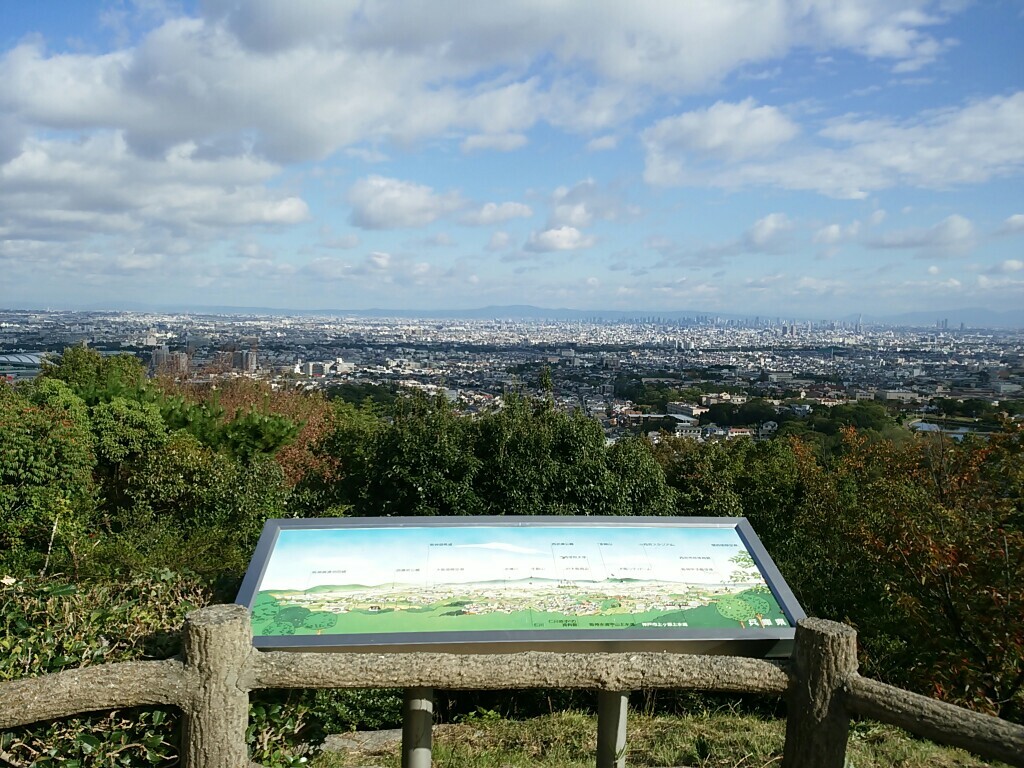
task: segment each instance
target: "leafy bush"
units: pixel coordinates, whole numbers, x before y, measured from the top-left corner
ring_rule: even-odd
[[[300,498],[360,516],[391,515],[558,514],[593,515],[666,514],[672,512],[672,494],[646,440],[627,440],[608,450],[600,424],[578,411],[569,415],[558,410],[548,401],[509,396],[501,410],[489,410],[472,419],[458,415],[444,398],[413,396],[398,401],[391,420],[379,419],[373,410],[337,402],[335,427],[325,436],[320,449],[338,462],[326,472],[310,477],[296,489]]]
[[[81,667],[134,659],[164,659],[180,652],[180,628],[186,613],[209,602],[209,592],[194,580],[166,571],[135,578],[128,584],[82,587],[52,580],[30,579],[0,585],[0,680],[30,677]],[[168,765],[177,760],[177,711],[169,709],[119,711],[28,726],[0,734],[0,745],[8,762],[78,766]]]
[[[36,676],[98,664],[171,658],[181,652],[181,629],[186,613],[210,603],[212,591],[197,577],[164,570],[140,575],[126,583],[87,586],[40,578],[0,580],[0,681]],[[69,768],[170,765],[176,762],[180,740],[179,713],[176,708],[122,710],[26,726],[0,733],[0,755],[10,764],[63,765]],[[322,691],[265,691],[253,695],[247,737],[253,761],[270,766],[297,765],[306,744],[327,733],[365,727],[392,726],[400,722],[401,692],[392,690]]]

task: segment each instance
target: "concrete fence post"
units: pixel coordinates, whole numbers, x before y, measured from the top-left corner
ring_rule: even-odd
[[[625,758],[627,735],[627,716],[629,692],[600,690],[598,696],[597,747],[596,764],[597,768],[625,768],[626,762]]]
[[[248,690],[239,680],[249,655],[253,652],[250,620],[247,608],[237,605],[216,605],[194,611],[186,617],[184,633],[185,670],[192,692],[182,707],[184,724],[181,755],[184,768],[242,768],[249,765],[245,736],[248,724],[249,704]]]
[[[402,768],[430,768],[432,759],[433,693],[432,688],[420,687],[405,689],[404,696],[402,736]]]
[[[849,729],[849,715],[842,700],[843,687],[857,671],[856,631],[846,625],[822,619],[808,618],[800,621],[796,630],[792,665],[793,681],[789,691],[786,734],[783,763],[784,768],[844,768]]]

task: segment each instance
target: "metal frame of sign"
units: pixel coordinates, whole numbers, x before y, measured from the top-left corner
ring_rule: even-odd
[[[786,657],[791,653],[796,624],[805,614],[746,518],[721,517],[487,516],[425,517],[281,519],[267,520],[235,602],[252,610],[282,531],[307,530],[312,537],[316,531],[364,529],[489,527],[510,529],[530,527],[575,528],[727,528],[736,532],[788,622],[789,627],[763,627],[754,632],[723,628],[655,627],[601,629],[562,629],[367,633],[256,636],[253,643],[257,649],[334,652],[405,652],[504,653],[531,650],[576,652],[661,651],[701,654],[723,654],[762,657]]]

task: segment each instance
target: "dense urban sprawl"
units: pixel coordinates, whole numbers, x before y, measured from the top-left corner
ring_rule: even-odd
[[[35,376],[42,358],[71,345],[86,344],[104,353],[130,352],[149,364],[151,372],[202,382],[242,376],[264,379],[281,386],[321,389],[348,384],[373,384],[443,393],[469,412],[493,406],[510,390],[547,392],[562,409],[580,408],[601,421],[608,438],[650,427],[700,439],[771,435],[777,424],[768,417],[749,424],[723,426],[711,423],[707,409],[719,402],[740,406],[751,398],[763,398],[781,412],[805,417],[816,404],[828,406],[868,400],[927,414],[936,400],[981,402],[993,407],[1020,399],[1024,385],[1024,331],[948,327],[941,319],[928,328],[899,328],[839,322],[791,322],[781,319],[726,320],[701,314],[684,320],[648,316],[626,321],[461,320],[348,317],[11,311],[0,312],[0,376],[13,379]],[[641,392],[653,387],[669,394],[646,402]],[[672,400],[681,390],[689,396]]]

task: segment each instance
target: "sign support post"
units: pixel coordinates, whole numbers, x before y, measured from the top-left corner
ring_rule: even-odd
[[[597,752],[596,768],[625,768],[626,735],[627,731],[627,712],[629,692],[611,691],[601,690],[598,695]]]
[[[402,734],[402,768],[430,768],[432,751],[433,699],[433,689],[424,687],[406,688],[404,694]]]

